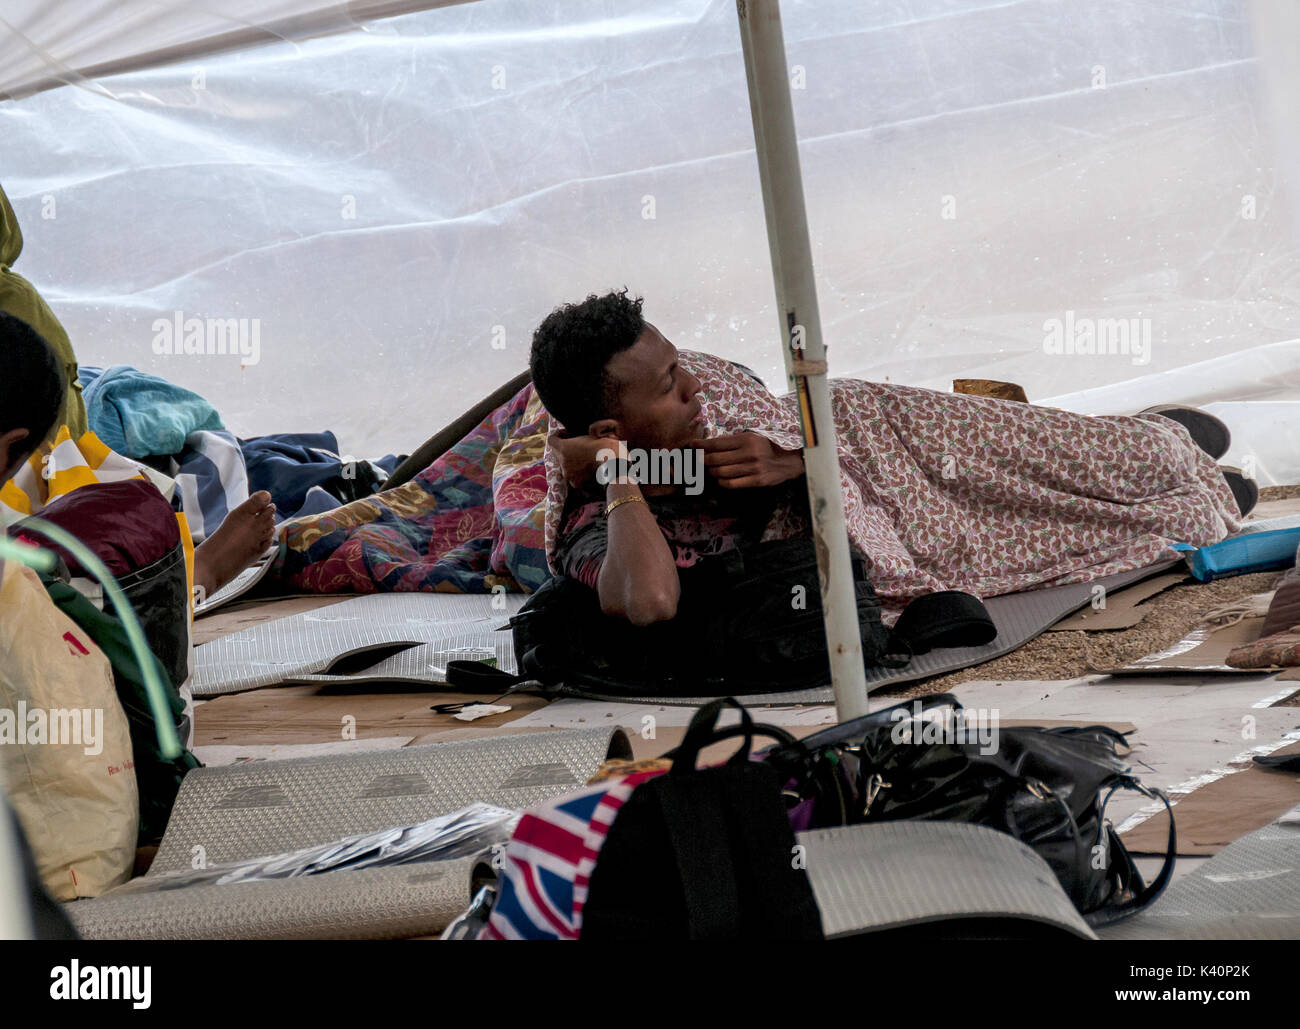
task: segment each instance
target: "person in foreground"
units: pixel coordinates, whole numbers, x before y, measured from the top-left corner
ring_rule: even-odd
[[[913,597],[940,590],[961,590],[981,597],[1091,579],[1144,566],[1170,554],[1171,543],[1207,546],[1241,527],[1242,510],[1216,460],[1227,442],[1204,449],[1194,441],[1195,413],[1183,408],[1131,416],[1094,417],[1016,402],[850,379],[830,380],[849,542],[863,556],[890,623]],[[773,396],[749,370],[717,356],[678,349],[642,316],[642,301],[623,290],[556,308],[535,331],[530,360],[534,385],[553,422],[547,452],[546,547],[551,571],[576,578],[598,591],[603,612],[643,625],[674,617],[680,596],[677,570],[746,542],[811,533],[797,402],[793,396]]]

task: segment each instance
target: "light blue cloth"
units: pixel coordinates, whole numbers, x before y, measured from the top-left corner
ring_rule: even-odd
[[[224,426],[216,409],[198,394],[127,365],[115,365],[107,368],[85,387],[83,394],[90,428],[111,449],[130,458],[141,459],[149,456],[179,454],[191,432],[223,430]]]

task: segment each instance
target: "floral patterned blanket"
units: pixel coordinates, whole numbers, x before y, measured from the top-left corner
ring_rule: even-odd
[[[480,593],[500,586],[510,591],[533,591],[549,577],[543,547],[545,476],[543,460],[548,418],[530,383],[410,482],[319,514],[284,523],[280,553],[270,573],[290,588],[318,593],[426,591]]]

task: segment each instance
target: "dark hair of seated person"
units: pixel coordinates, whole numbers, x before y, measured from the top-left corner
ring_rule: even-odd
[[[580,303],[562,305],[551,312],[535,331],[529,358],[534,386],[545,408],[573,435],[585,434],[590,424],[604,418],[618,417],[618,386],[605,370],[612,357],[632,347],[645,329],[641,298],[630,299],[626,288],[599,296],[592,294]]]
[[[0,465],[14,466],[34,452],[55,428],[66,387],[64,372],[52,347],[27,322],[0,311],[0,442],[5,443],[4,452],[0,452]]]

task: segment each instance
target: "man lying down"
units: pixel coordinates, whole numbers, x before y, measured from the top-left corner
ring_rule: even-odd
[[[1209,545],[1238,529],[1249,495],[1239,478],[1234,488],[1214,459],[1227,450],[1225,427],[1211,416],[1185,408],[1127,416],[1093,417],[1016,402],[851,379],[829,381],[850,546],[863,555],[889,625],[913,597],[950,588],[983,597],[1095,578],[1144,566],[1169,554],[1170,543]],[[535,331],[531,354],[532,381],[554,424],[547,448],[546,548],[549,567],[597,589],[603,611],[642,626],[674,617],[680,596],[678,570],[744,543],[811,533],[796,398],[772,395],[749,371],[720,357],[678,349],[642,316],[642,299],[629,299],[626,289],[558,308]]]

